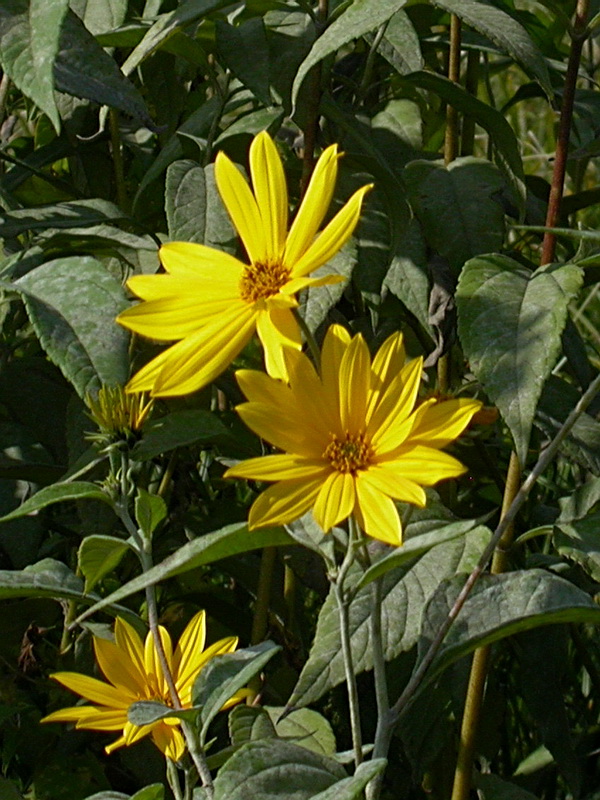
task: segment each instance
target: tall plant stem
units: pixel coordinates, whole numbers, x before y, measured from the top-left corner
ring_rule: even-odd
[[[541,453],[533,469],[516,494],[506,513],[502,517],[490,541],[481,556],[476,566],[465,582],[446,618],[439,628],[433,640],[398,700],[394,703],[382,725],[382,736],[377,756],[386,757],[394,730],[415,697],[450,628],[462,609],[469,595],[489,561],[506,531],[512,524],[536,482],[555,457],[560,446],[579,418],[585,411],[600,389],[600,374],[590,384],[551,442]]]
[[[473,763],[480,717],[488,671],[490,648],[486,646],[475,651],[471,667],[462,722],[456,769],[451,800],[468,800],[470,793]],[[521,476],[517,454],[513,451],[510,459],[504,493],[501,518],[507,513],[517,494]],[[508,549],[512,543],[515,522],[511,522],[506,528],[501,536],[494,553],[490,570],[492,574],[501,574],[507,569]]]
[[[386,757],[388,747],[382,757],[380,749],[386,740],[387,719],[389,714],[389,699],[382,634],[382,581],[378,579],[372,583],[372,602],[370,622],[371,644],[373,659],[375,688],[377,711],[377,722],[373,754],[372,758]],[[366,791],[366,800],[375,800],[379,795],[383,776],[380,772],[368,785]]]
[[[314,157],[319,121],[319,109],[321,97],[321,64],[319,63],[313,69],[309,77],[309,91],[307,107],[307,121],[304,127],[303,165],[301,181],[301,194],[305,193],[314,165]],[[317,12],[317,36],[321,33],[324,28],[328,14],[328,0],[319,0]]]
[[[480,68],[480,52],[477,50],[469,50],[467,57],[467,62],[465,82],[465,90],[477,98]],[[475,120],[473,116],[465,116],[463,120],[460,152],[461,156],[467,156],[472,155],[474,150],[475,130]]]
[[[299,312],[297,308],[293,308],[292,312],[303,334],[313,359],[317,371],[320,372],[320,351],[316,340],[312,332],[309,328],[305,320]]]
[[[556,226],[558,222],[564,187],[564,183],[577,79],[584,42],[589,34],[587,28],[590,0],[578,0],[571,35],[572,40],[563,93],[552,180],[545,225],[550,228]],[[555,256],[556,236],[552,233],[546,231],[542,246],[541,265],[553,262]]]
[[[128,201],[125,180],[121,136],[120,134],[118,112],[112,108],[109,111],[109,123],[111,143],[111,149],[117,198],[117,202],[122,210],[128,210]]]

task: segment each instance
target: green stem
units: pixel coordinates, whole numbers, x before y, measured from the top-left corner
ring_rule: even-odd
[[[475,97],[477,97],[479,79],[480,63],[480,54],[478,50],[469,50],[467,57],[467,62],[465,82],[465,90]],[[460,152],[461,156],[468,156],[473,154],[475,137],[475,120],[474,116],[464,115],[462,126],[461,147]]]
[[[306,113],[307,121],[303,131],[304,135],[303,156],[303,167],[301,181],[301,194],[305,194],[314,166],[314,154],[319,123],[319,109],[321,97],[321,78],[322,74],[321,61],[311,71],[309,75],[309,88]],[[319,0],[317,14],[317,35],[322,34],[328,15],[328,0]]]
[[[251,636],[251,645],[257,644],[264,640],[268,629],[268,620],[271,595],[276,559],[276,547],[265,547],[262,552],[258,582],[256,599],[255,603]]]
[[[181,789],[177,768],[171,759],[166,758],[166,769],[167,779],[174,796],[175,800],[184,800]]]
[[[122,210],[127,210],[128,206],[128,202],[125,179],[122,149],[118,111],[112,107],[109,111],[109,122],[112,156],[117,199],[117,203]]]
[[[448,69],[448,79],[456,83],[459,83],[460,73],[461,43],[461,19],[452,13],[450,25],[450,49]],[[458,150],[459,135],[458,128],[458,111],[452,106],[448,104],[446,112],[446,127],[444,145],[444,160],[447,165],[457,158]]]
[[[377,722],[374,747],[373,758],[377,758],[382,742],[386,740],[387,726],[387,720],[389,713],[389,700],[381,624],[382,614],[382,584],[380,578],[372,583],[372,603],[370,621],[371,645],[373,659],[375,688],[377,711]],[[379,773],[368,785],[366,791],[367,800],[378,800],[383,780],[383,773]]]
[[[308,327],[305,320],[299,312],[297,308],[293,308],[292,312],[303,334],[314,361],[317,371],[320,372],[320,349],[313,334]]]
[[[356,94],[356,100],[357,104],[362,104],[368,90],[373,70],[376,53],[380,43],[384,36],[389,23],[385,21],[379,28],[376,33],[368,53],[366,60],[362,78]]]

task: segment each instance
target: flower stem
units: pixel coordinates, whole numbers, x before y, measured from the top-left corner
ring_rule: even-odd
[[[299,312],[297,308],[293,308],[292,312],[303,334],[314,361],[316,369],[320,374],[320,350],[313,334],[310,330],[305,320]]]
[[[381,624],[382,614],[382,587],[381,578],[372,583],[372,603],[370,621],[371,645],[373,658],[376,701],[377,707],[377,722],[373,758],[377,758],[381,743],[386,739],[387,720],[389,713],[389,700]],[[384,774],[380,773],[367,785],[366,794],[367,800],[378,800]]]
[[[301,194],[305,194],[314,166],[314,156],[319,120],[319,109],[321,97],[321,78],[322,74],[321,61],[311,71],[309,76],[310,86],[307,101],[307,121],[304,128],[303,165],[301,184]],[[323,32],[328,14],[328,0],[319,0],[318,4],[316,25],[317,31],[317,36]]]
[[[127,210],[128,201],[125,180],[121,138],[118,120],[118,110],[111,108],[109,111],[109,123],[111,143],[111,152],[114,170],[114,175],[117,199],[117,203],[122,210]]]
[[[174,796],[175,800],[184,800],[181,790],[177,769],[172,760],[166,757],[166,770],[167,780]]]

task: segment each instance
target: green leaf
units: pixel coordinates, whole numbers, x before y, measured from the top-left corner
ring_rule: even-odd
[[[250,741],[268,738],[276,738],[277,734],[274,725],[265,709],[261,707],[241,704],[234,707],[229,715],[228,723],[231,742],[233,746],[238,746]]]
[[[313,753],[305,748],[275,739],[268,739],[263,741],[251,742],[241,747],[226,763],[219,772],[214,784],[215,794],[213,800],[272,800],[276,797],[287,797],[296,800],[311,800],[315,794],[321,792],[347,777],[344,768],[332,759]]]
[[[600,512],[569,523],[557,521],[553,538],[554,544],[559,554],[576,563],[596,581],[600,580],[600,541],[598,534],[600,519]]]
[[[410,85],[433,92],[461,113],[471,117],[486,130],[494,146],[494,159],[506,178],[509,186],[513,189],[520,213],[524,214],[526,195],[526,189],[520,149],[515,133],[503,115],[491,106],[484,103],[455,83],[442,76],[432,72],[420,71],[406,76],[402,79]]]
[[[482,575],[449,631],[428,673],[427,683],[458,659],[478,648],[511,635],[544,625],[560,623],[581,623],[600,624],[600,609],[587,594],[564,579],[539,569],[531,569],[498,575]],[[419,648],[419,659],[422,658],[448,614],[464,584],[464,576],[457,576],[443,584],[430,600],[425,611]]]
[[[579,268],[572,265],[556,268],[541,268],[532,274],[517,262],[505,256],[493,254],[472,259],[465,265],[459,280],[456,295],[459,318],[459,334],[465,354],[475,375],[500,411],[512,434],[521,464],[525,463],[533,418],[544,383],[555,363],[560,351],[561,337],[567,318],[567,305],[581,287],[583,275]]]
[[[272,105],[269,86],[269,49],[263,19],[259,17],[254,17],[243,22],[238,27],[221,20],[216,22],[216,44],[220,62],[224,66],[230,69],[240,82],[250,90],[260,102],[267,106]]]
[[[384,770],[387,764],[387,759],[383,758],[372,759],[359,765],[353,776],[345,778],[327,789],[311,797],[311,800],[360,800],[363,796],[363,791],[367,785],[373,778]]]
[[[58,133],[60,126],[60,119],[54,96],[54,61],[58,51],[61,26],[69,5],[68,0],[3,0],[0,4],[0,64],[15,85],[47,115]]]
[[[325,275],[341,275],[345,280],[335,284],[316,287],[311,287],[304,293],[300,307],[302,315],[309,329],[313,332],[324,322],[330,309],[334,307],[340,299],[349,280],[356,262],[357,252],[356,240],[353,238],[326,264],[311,273],[311,277],[319,277]]]
[[[125,293],[121,285],[100,262],[89,256],[74,256],[49,261],[8,286],[22,294],[26,308],[42,346],[72,384],[82,399],[90,392],[99,390],[102,384],[124,384],[128,378],[129,368],[128,346],[129,334],[115,323],[115,316],[127,306]]]
[[[162,497],[152,494],[139,487],[135,502],[135,516],[139,527],[144,535],[148,538],[150,538],[159,524],[164,520],[167,515],[167,508],[165,502]]]
[[[317,753],[328,756],[334,756],[336,752],[336,739],[330,724],[328,720],[316,711],[307,708],[295,709],[284,716],[285,707],[266,706],[265,710],[268,714],[275,729],[276,735]]]
[[[127,13],[128,0],[70,0],[69,4],[72,10],[83,22],[86,28],[95,36],[114,30],[123,24]]]
[[[192,691],[192,704],[201,708],[200,717],[200,741],[204,746],[209,725],[230,698],[241,689],[256,675],[261,671],[268,662],[282,648],[269,641],[243,649],[216,656],[203,667],[194,684]]]
[[[234,250],[236,245],[236,233],[218,193],[214,176],[214,166],[200,167],[196,162],[189,160],[179,160],[170,165],[167,171],[165,194],[165,208],[170,240],[194,242],[229,251]]]
[[[386,660],[390,660],[413,647],[418,641],[425,604],[437,589],[441,581],[461,572],[471,571],[489,538],[489,531],[480,526],[458,539],[435,546],[423,555],[415,565],[405,565],[389,572],[382,578],[382,614],[384,619],[394,621],[393,625],[385,625],[383,631],[383,646]],[[330,592],[320,611],[314,640],[308,658],[289,701],[289,707],[310,705],[327,691],[345,679],[339,628],[339,617],[334,595]],[[372,591],[369,585],[357,591],[349,609],[351,644],[356,674],[373,667],[370,640],[370,619],[372,604]],[[356,586],[363,574],[357,569],[348,577],[349,587]]]
[[[19,507],[8,514],[0,518],[0,522],[25,516],[37,512],[50,505],[64,501],[86,499],[98,500],[113,505],[107,494],[95,484],[81,481],[75,481],[70,483],[58,483],[41,489],[35,494],[22,503]]]
[[[102,791],[89,796],[84,800],[130,800],[130,796],[120,792],[112,791]]]
[[[477,788],[481,796],[481,800],[538,800],[537,796],[517,785],[503,780],[498,776],[490,773],[486,774],[475,773],[474,784]]]
[[[140,43],[129,55],[122,67],[123,75],[129,75],[153,52],[157,49],[171,36],[178,30],[201,19],[211,12],[230,4],[228,0],[188,0],[173,11],[161,15],[150,28]]]
[[[131,796],[131,800],[163,800],[165,788],[162,783],[154,783],[156,784],[149,785],[141,789]]]
[[[178,447],[183,447],[200,443],[209,443],[219,437],[229,436],[229,432],[225,425],[211,412],[201,409],[188,409],[181,411],[177,411],[149,423],[144,427],[143,438],[133,447],[132,458],[136,460],[149,460],[162,453],[168,452]]]
[[[69,10],[64,19],[60,39],[60,47],[54,66],[54,76],[57,89],[67,94],[120,110],[140,121],[151,130],[157,131],[141,95],[135,86],[123,73],[114,59],[101,47],[76,14]]]
[[[502,191],[504,182],[498,170],[488,161],[471,157],[458,158],[446,166],[442,162],[420,161],[409,162],[404,171],[404,178],[410,203],[423,228],[425,237],[431,249],[447,259],[456,274],[467,260],[479,254],[498,251],[502,245],[504,237],[504,211],[494,197]]]
[[[456,15],[468,25],[488,38],[502,50],[507,53],[532,77],[536,78],[545,91],[549,98],[553,98],[554,92],[550,79],[546,62],[543,55],[533,42],[525,28],[514,18],[496,6],[477,0],[431,0],[434,5]]]
[[[249,532],[246,524],[235,523],[215,532],[204,535],[184,545],[171,555],[143,574],[138,576],[125,584],[88,610],[83,616],[87,617],[109,604],[114,603],[133,594],[168,578],[237,554],[270,546],[283,546],[294,542],[282,528],[265,528]]]
[[[369,32],[374,30],[387,21],[406,4],[406,0],[379,0],[375,4],[370,0],[354,0],[325,30],[317,39],[298,70],[292,89],[292,103],[296,103],[299,90],[310,69],[326,57],[334,53],[343,46]]]
[[[40,230],[44,231],[49,228],[67,228],[86,227],[109,221],[123,220],[127,216],[115,205],[108,201],[96,198],[91,200],[79,200],[37,207],[20,209],[4,213],[0,221],[0,237],[5,238],[14,238],[28,230]]]
[[[78,566],[85,579],[85,592],[89,593],[96,583],[118,566],[126,551],[132,548],[128,543],[113,536],[99,535],[91,535],[84,538],[79,548],[78,555]]]
[[[133,702],[127,709],[128,721],[137,726],[152,724],[161,720],[174,718],[186,720],[194,722],[199,712],[197,707],[176,710],[170,706],[158,701],[146,700]]]
[[[398,10],[390,19],[376,51],[401,75],[418,71],[423,68],[423,59],[418,35],[408,15],[403,10]],[[365,37],[369,40],[374,39],[374,34]]]
[[[414,217],[409,223],[404,233],[400,238],[392,252],[391,261],[383,283],[384,290],[387,289],[404,304],[409,311],[415,316],[425,331],[429,332],[433,339],[429,319],[429,305],[430,287],[427,263],[428,259],[427,248],[419,222]]]

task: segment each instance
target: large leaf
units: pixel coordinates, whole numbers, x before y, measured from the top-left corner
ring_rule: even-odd
[[[84,23],[86,28],[95,36],[112,30],[119,27],[124,22],[127,10],[128,0],[70,0],[69,5],[74,12]]]
[[[253,17],[236,26],[220,20],[216,23],[216,40],[217,50],[221,64],[229,69],[242,84],[252,91],[258,100],[266,106],[272,105],[269,87],[270,82],[269,67],[269,51],[263,18]]]
[[[285,707],[266,706],[265,709],[274,727],[277,736],[292,741],[314,752],[333,757],[336,751],[336,742],[334,733],[328,720],[316,711],[307,708],[295,709],[284,716]]]
[[[578,564],[596,581],[600,581],[600,538],[598,534],[600,519],[600,513],[595,513],[585,518],[573,521],[569,523],[557,521],[553,539],[555,547],[560,554]]]
[[[47,114],[58,132],[60,120],[54,97],[54,61],[58,51],[61,26],[69,5],[68,0],[3,0],[0,4],[0,63],[3,69],[19,89]]]
[[[138,576],[125,584],[88,610],[86,617],[109,604],[118,601],[159,582],[175,575],[184,573],[195,568],[241,553],[270,546],[283,546],[294,542],[282,528],[265,528],[249,532],[246,524],[235,523],[215,532],[204,535],[180,547],[177,551],[143,574]]]
[[[391,660],[402,652],[410,649],[418,640],[425,603],[435,592],[441,581],[460,572],[470,571],[489,539],[489,531],[481,526],[459,539],[438,545],[425,553],[415,565],[408,564],[390,571],[381,579],[382,591],[383,646],[386,660]],[[321,608],[314,640],[309,656],[289,701],[289,706],[304,706],[313,703],[327,691],[345,679],[341,646],[338,611],[332,590]],[[358,590],[349,608],[349,620],[354,667],[357,673],[373,667],[370,639],[370,619],[372,604],[372,587],[366,586]],[[357,585],[363,574],[356,569],[349,579]]]
[[[304,293],[301,299],[301,313],[309,329],[313,332],[324,322],[330,309],[339,301],[349,280],[356,262],[357,247],[355,239],[351,239],[327,264],[314,271],[311,275],[315,277],[320,277],[326,275],[339,275],[345,280],[334,284],[310,288]]]
[[[129,368],[128,348],[129,334],[115,323],[115,316],[127,306],[127,300],[121,284],[111,276],[101,263],[89,256],[73,257],[51,260],[9,286],[21,293],[31,320],[43,348],[83,398],[91,391],[97,391],[102,384],[124,384],[128,378]]]
[[[401,74],[405,74],[421,70],[423,66],[423,59],[418,35],[405,11],[399,9],[390,19],[377,49],[378,53],[382,56]],[[374,35],[370,34],[366,39],[374,39]]]
[[[116,568],[131,545],[124,541],[113,536],[99,535],[92,535],[84,538],[78,552],[78,567],[85,580],[85,590],[88,594],[96,583],[112,570]]]
[[[532,273],[517,262],[505,256],[493,254],[472,259],[465,266],[461,274],[456,295],[459,317],[459,333],[463,349],[473,371],[499,409],[512,434],[520,462],[525,462],[533,418],[543,385],[555,363],[560,350],[561,336],[567,317],[567,305],[581,287],[582,271],[573,264],[558,268],[542,268]]]
[[[0,220],[0,236],[4,238],[13,238],[28,230],[40,230],[44,231],[48,229],[87,227],[111,221],[122,220],[126,215],[115,205],[108,201],[96,198],[91,200],[79,200],[49,205],[14,210],[3,214]]]
[[[539,569],[530,569],[499,575],[483,575],[469,596],[463,608],[450,629],[428,673],[429,680],[460,658],[480,647],[511,635],[544,625],[568,622],[600,624],[600,609],[588,594],[562,578]],[[419,657],[423,656],[447,616],[464,584],[464,576],[457,576],[442,585],[430,600],[425,611],[419,648]]]
[[[225,425],[212,413],[203,409],[188,409],[180,411],[176,411],[161,418],[150,422],[144,429],[143,438],[133,447],[132,456],[135,460],[149,460],[160,454],[177,448],[200,443],[209,443],[220,437],[229,436],[229,432]]]
[[[353,776],[345,778],[327,789],[312,796],[311,800],[360,800],[363,796],[363,791],[369,782],[377,775],[385,769],[388,760],[381,758],[370,760],[359,765]]]
[[[247,743],[232,756],[220,770],[214,784],[214,800],[274,800],[285,797],[291,800],[309,800],[315,795],[347,777],[344,768],[334,760],[311,752],[305,748],[275,739]]]
[[[74,481],[69,483],[58,483],[41,489],[31,497],[26,500],[17,508],[8,514],[0,518],[0,522],[6,521],[35,513],[48,506],[59,502],[86,499],[98,500],[113,505],[109,497],[97,484],[81,481]]]
[[[544,57],[532,40],[524,27],[510,15],[495,6],[479,0],[430,0],[433,4],[451,13],[455,14],[472,28],[488,38],[509,55],[530,75],[536,78],[549,97],[553,97],[553,89]]]
[[[432,250],[448,260],[455,273],[472,257],[483,253],[494,252],[501,248],[504,236],[504,211],[495,197],[503,190],[504,182],[501,175],[491,162],[471,157],[456,159],[446,167],[443,163],[420,160],[409,163],[404,170],[404,177],[410,203],[423,227],[425,237]]]
[[[315,42],[307,56],[300,66],[293,84],[291,101],[295,104],[299,90],[310,69],[322,60],[353,40],[358,38],[369,32],[374,30],[387,21],[400,9],[406,4],[406,0],[378,0],[377,4],[369,0],[355,0],[329,26]]]

